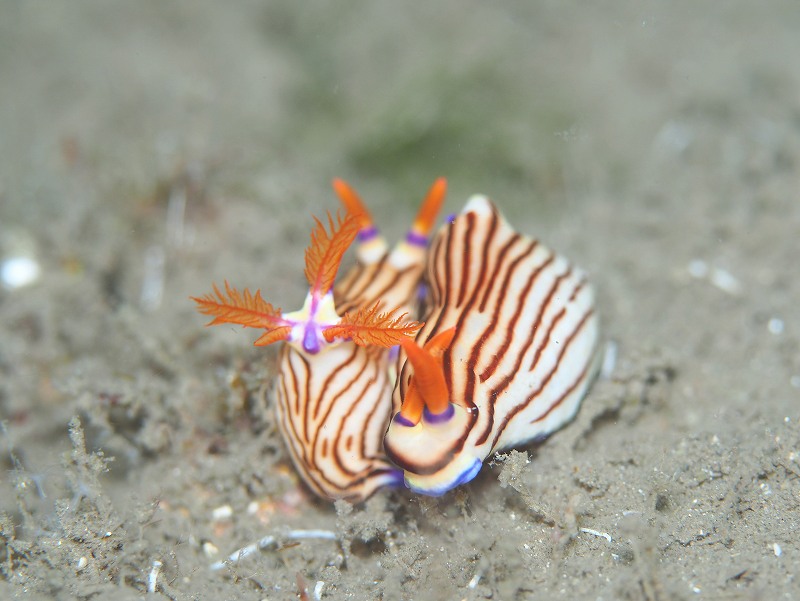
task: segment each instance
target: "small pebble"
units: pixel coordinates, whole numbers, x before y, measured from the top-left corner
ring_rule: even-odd
[[[783,333],[784,329],[784,321],[778,318],[774,317],[768,321],[767,326],[769,332],[774,335],[779,335]]]
[[[207,557],[212,558],[216,556],[219,552],[218,547],[212,543],[207,541],[202,544],[202,548],[204,553]]]
[[[742,292],[742,285],[738,279],[729,272],[720,268],[714,268],[710,274],[710,282],[719,289],[725,292],[736,296]]]
[[[618,346],[616,342],[610,339],[606,344],[600,372],[603,379],[610,379],[616,366],[618,354]]]
[[[225,520],[230,518],[233,513],[233,508],[229,505],[224,505],[214,509],[212,512],[212,518],[215,520]]]
[[[709,270],[708,266],[706,262],[700,259],[693,259],[688,266],[688,271],[691,276],[696,279],[702,279],[708,276]]]
[[[35,282],[40,277],[40,266],[36,260],[27,256],[19,256],[6,259],[0,265],[0,280],[5,287],[10,289],[14,289],[26,286]]]

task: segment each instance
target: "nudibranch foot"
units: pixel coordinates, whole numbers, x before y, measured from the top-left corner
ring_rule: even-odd
[[[481,459],[464,456],[457,462],[453,462],[444,469],[432,475],[422,476],[406,472],[404,480],[405,486],[415,493],[438,497],[463,484],[470,482],[480,471],[482,467]]]

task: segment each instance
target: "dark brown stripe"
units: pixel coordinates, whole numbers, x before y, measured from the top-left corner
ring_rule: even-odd
[[[343,397],[348,398],[359,399],[363,393],[363,390],[354,394],[353,388],[358,379],[350,379],[348,383],[345,387],[338,390],[326,403],[328,405],[326,410],[320,421],[323,424],[328,424],[330,415],[336,405]],[[310,442],[311,449],[310,456],[315,462],[317,445],[320,436],[321,428],[317,428]],[[353,402],[345,417],[351,413],[357,402]],[[358,355],[360,347],[353,346],[353,353]],[[341,432],[342,423],[335,424],[337,431]],[[324,390],[322,396],[326,396]],[[363,367],[358,371],[363,371]]]
[[[493,449],[511,419],[528,406],[533,401],[538,397],[558,370],[561,365],[561,360],[572,342],[585,324],[594,311],[590,308],[567,339],[560,351],[553,368],[542,381],[539,387],[534,391],[521,403],[516,406],[505,416],[501,425],[496,431],[492,444]],[[562,394],[558,401],[548,409],[546,413],[550,412],[562,402],[566,395]],[[586,370],[591,361],[587,361],[587,364],[582,372]]]
[[[518,374],[523,358],[533,344],[537,332],[556,292],[564,280],[571,275],[571,267],[568,270],[555,278],[547,295],[539,306],[536,318],[522,347],[515,350],[517,357],[513,367],[490,392],[489,397],[494,400],[487,405],[488,415],[486,423],[480,437],[476,440],[476,445],[482,445],[488,438],[494,425],[494,410],[498,399]],[[517,300],[517,309],[507,328],[506,338],[507,346],[502,352],[503,358],[515,334],[516,324],[525,308],[522,304],[525,298],[530,294],[530,290],[542,269],[537,269],[531,276],[527,284]],[[547,346],[552,328],[551,322],[551,329],[544,335],[537,351]],[[554,258],[551,254],[549,261]],[[554,321],[558,321],[557,317]]]
[[[329,371],[326,378],[321,387],[322,394],[322,398],[325,398],[327,391],[332,388],[332,383],[339,374],[341,370],[345,369],[355,361],[359,356],[358,346],[353,345],[351,353],[345,362],[338,366],[335,370]],[[319,416],[319,412],[322,406],[322,404],[319,400],[314,407],[313,415],[313,419],[317,420]]]
[[[493,211],[490,219],[489,228],[484,240],[479,274],[474,287],[472,297],[470,300],[470,306],[475,303],[475,298],[480,292],[488,287],[487,281],[487,277],[493,276],[496,270],[494,264],[490,270],[490,250],[494,245],[494,240],[497,234],[498,218],[498,214]]]
[[[442,240],[446,237],[437,237],[430,251],[432,259],[429,263],[430,271],[427,275],[427,283],[430,289],[432,296],[431,307],[438,307],[442,305],[443,292],[440,280],[437,276],[440,268],[436,267],[436,263],[441,254]]]
[[[309,403],[317,401],[312,398],[310,387],[312,374],[308,360],[300,353],[295,351],[292,351],[302,363],[305,371],[305,376],[302,380],[304,387],[304,395],[305,403],[300,404],[297,414],[298,416],[302,416],[303,421],[307,422],[308,419]],[[307,428],[304,431],[304,436],[305,440],[309,440],[309,434]]]
[[[482,383],[485,381],[493,374],[508,348],[510,346],[512,334],[507,331],[503,343],[493,359],[490,363],[482,372],[479,377]],[[535,248],[536,242],[532,241],[525,253],[522,254],[515,258],[504,279],[503,284],[503,289],[506,289],[511,278],[518,264],[524,259],[528,258]],[[525,290],[529,290],[539,275],[546,268],[554,261],[554,255],[551,254],[546,260],[537,267],[531,275]],[[499,321],[498,318],[503,305],[502,301],[496,304],[492,322],[492,328]],[[524,302],[520,302],[521,294],[518,298],[517,308],[514,315],[514,322],[518,319],[519,313],[528,307]]]
[[[292,354],[296,352],[290,347],[287,344],[284,348],[286,349],[285,360],[289,366],[288,372],[289,371],[292,379],[291,383],[291,387],[295,392],[294,396],[295,404],[293,410],[296,415],[301,415],[300,392],[300,383],[295,368],[292,364]],[[300,356],[301,361],[305,362],[305,360]],[[306,373],[308,372],[306,364]],[[305,393],[308,393],[307,388]]]
[[[283,399],[279,398],[277,400],[282,408],[279,412],[284,418],[283,430],[284,438],[289,444],[296,465],[302,466],[307,464],[306,447],[305,442],[297,429],[294,417],[298,413],[293,413],[289,400],[292,396],[298,403],[301,397],[296,375],[294,369],[282,367],[279,381],[283,384],[281,391],[283,395]],[[291,376],[291,382],[294,386],[294,394],[288,384],[285,375],[287,370]],[[286,346],[285,358],[288,365],[290,354],[294,352],[290,347]]]
[[[358,396],[354,396],[349,410],[346,412],[338,426],[333,442],[335,450],[333,457],[337,465],[341,472],[353,477],[363,469],[356,472],[345,466],[341,456],[341,450],[340,441],[342,433],[349,418],[359,405],[366,399],[373,398],[366,393],[380,380],[377,374],[368,379],[364,388]],[[367,457],[363,448],[363,443],[365,439],[365,432],[360,432],[362,441],[361,450],[359,457],[360,460],[370,463],[375,458]]]
[[[307,472],[308,463],[306,453],[306,445],[297,431],[289,404],[289,399],[287,395],[283,399],[279,398],[277,400],[282,408],[279,412],[279,417],[282,417],[284,439],[291,454],[295,465],[300,467],[299,472]],[[289,389],[284,388],[287,394]],[[285,383],[285,378],[280,379]]]
[[[340,472],[351,477],[361,473],[366,469],[372,469],[376,463],[382,466],[389,466],[383,457],[368,454],[364,446],[370,422],[374,414],[381,408],[380,403],[374,402],[375,398],[380,396],[382,388],[387,385],[386,378],[380,358],[375,356],[385,352],[381,349],[364,348],[356,347],[357,352],[361,353],[365,363],[355,381],[363,381],[367,369],[372,370],[372,377],[366,379],[364,387],[360,392],[348,395],[347,400],[352,404],[337,426],[335,435],[332,442],[334,452],[332,457]],[[352,415],[363,403],[369,403],[371,410],[367,416],[366,422],[367,426],[360,432],[361,446],[360,455],[355,459],[368,465],[355,471],[348,466],[342,457],[341,437]],[[328,417],[326,416],[322,423],[327,423]],[[352,442],[352,434],[347,439]],[[373,390],[378,387],[377,395]]]
[[[460,256],[456,258],[461,264],[460,284],[458,288],[458,295],[455,306],[460,307],[463,303],[467,293],[467,289],[470,279],[469,266],[470,268],[471,242],[471,238],[475,223],[475,214],[470,212],[465,215],[466,224],[465,230],[461,236],[463,249]],[[453,256],[449,258],[453,261]]]
[[[500,280],[500,271],[506,262],[506,256],[512,247],[520,240],[521,236],[515,232],[500,250],[496,262],[496,266],[492,271],[492,278],[489,282],[489,284],[484,290],[484,294],[479,307],[479,312],[484,312],[492,291],[494,290],[494,283]],[[539,243],[534,240],[534,248]]]
[[[358,273],[358,277],[351,280],[348,277],[342,284],[347,286],[347,294],[342,296],[351,299],[363,295],[365,291],[371,284],[374,279],[376,273],[381,273],[385,268],[389,253],[385,253],[378,262],[362,266]]]
[[[393,271],[393,275],[390,280],[386,278],[388,273],[380,274],[376,274],[376,278],[371,281],[373,285],[381,281],[377,277],[383,280],[381,288],[369,288],[362,294],[349,298],[347,302],[337,305],[337,312],[342,315],[347,312],[353,311],[361,308],[374,305],[376,301],[382,300],[385,296],[389,295],[391,290],[396,287],[402,287],[402,281],[408,273],[416,269],[414,266],[401,271]],[[409,297],[413,295],[409,290]]]
[[[437,256],[437,262],[440,257],[443,258],[444,273],[442,277],[443,283],[442,297],[439,306],[447,308],[450,304],[451,296],[451,292],[453,288],[451,263],[448,259],[452,254],[452,248],[454,237],[454,232],[456,221],[448,225],[444,241],[445,247],[443,250],[439,244],[439,253]],[[446,311],[440,311],[434,324],[431,329],[427,332],[426,338],[423,343],[431,338],[440,331],[441,318]]]
[[[557,325],[566,313],[567,308],[565,305],[554,318],[550,325],[541,345],[537,348],[532,359],[528,370],[533,372],[540,358],[543,351],[547,345],[550,336]],[[583,288],[585,284],[585,279],[581,279],[577,284],[568,302],[572,302],[576,296]]]
[[[535,423],[544,420],[549,414],[563,403],[563,402],[575,389],[579,385],[590,375],[589,370],[592,365],[592,361],[587,361],[583,369],[576,380],[565,391],[547,410],[547,411],[537,418],[531,421],[531,423]]]
[[[452,389],[453,372],[452,361],[452,349],[457,347],[461,334],[465,335],[466,330],[463,326],[465,319],[473,312],[477,298],[487,286],[487,277],[496,275],[494,267],[490,269],[486,266],[490,264],[489,250],[495,243],[496,230],[499,218],[497,212],[493,211],[490,218],[489,230],[483,242],[483,247],[480,271],[470,297],[458,318],[456,325],[456,334],[450,346],[445,352],[443,363],[445,367],[445,376],[451,395],[457,392]],[[472,344],[473,349],[467,361],[467,366],[461,368],[467,377],[464,386],[464,394],[459,396],[464,402],[465,406],[472,408],[476,407],[473,401],[477,362],[482,344],[486,339],[486,331],[476,344]]]
[[[382,444],[378,444],[375,448],[379,455],[370,454],[366,448],[367,441],[366,432],[370,432],[373,421],[381,408],[380,405],[383,401],[382,400],[378,403],[374,403],[365,421],[364,435],[361,436],[360,453],[362,457],[371,460],[379,460],[383,461]],[[381,432],[381,438],[385,433],[391,414],[391,409],[386,415],[384,422],[376,426],[376,430]],[[384,374],[385,379],[383,383],[387,388],[389,387],[388,378],[385,371]]]
[[[390,295],[390,290],[396,287],[409,287],[408,295],[403,300],[407,302],[415,297],[416,293],[416,282],[418,278],[417,272],[419,271],[419,267],[413,265],[402,270],[396,271],[394,277],[389,281],[383,285],[383,287],[375,291],[371,290],[369,295],[364,295],[361,301],[361,306],[371,306],[377,300]],[[407,285],[403,283],[403,279],[413,279],[413,282],[409,282]]]
[[[363,275],[363,273],[367,267],[362,262],[357,262],[354,266],[349,269],[347,273],[336,282],[334,286],[334,302],[337,307],[346,302],[348,298],[352,284],[352,282],[357,282]]]

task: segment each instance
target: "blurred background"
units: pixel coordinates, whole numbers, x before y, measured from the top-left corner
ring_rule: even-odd
[[[747,143],[725,132],[734,126],[748,128],[749,135],[773,147],[788,135],[784,125],[799,117],[783,100],[797,95],[799,73],[785,68],[795,49],[800,15],[790,2],[773,2],[770,9],[738,1],[701,11],[693,2],[623,2],[600,6],[542,2],[445,2],[422,6],[409,2],[294,3],[289,1],[243,2],[231,7],[212,2],[148,2],[117,6],[88,1],[48,6],[8,1],[0,6],[0,68],[4,85],[0,101],[0,195],[6,257],[31,247],[66,266],[120,273],[111,263],[130,260],[130,245],[142,245],[140,262],[170,260],[157,255],[166,235],[173,247],[212,243],[198,238],[199,216],[210,201],[216,211],[256,205],[252,216],[237,234],[249,240],[275,231],[268,222],[278,219],[305,232],[309,213],[335,207],[328,185],[333,176],[345,177],[355,185],[396,236],[431,180],[440,174],[450,178],[450,210],[457,210],[471,192],[490,193],[511,217],[551,220],[581,219],[587,202],[617,212],[646,186],[648,195],[663,194],[670,160],[687,157],[723,178],[758,159]],[[132,297],[141,293],[121,272],[113,294]],[[176,207],[175,187],[191,189]],[[693,191],[677,187],[673,193],[685,198]]]

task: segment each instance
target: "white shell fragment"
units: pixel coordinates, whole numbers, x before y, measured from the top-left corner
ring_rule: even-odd
[[[743,289],[741,282],[736,277],[726,270],[719,268],[713,268],[710,274],[709,279],[712,284],[713,285],[724,292],[733,295],[740,295]]]
[[[612,537],[610,534],[592,529],[588,528],[580,528],[580,532],[592,535],[597,537],[606,539],[608,543],[612,543]]]
[[[709,265],[705,260],[695,258],[688,263],[686,270],[692,279],[702,280],[706,280],[718,289],[731,295],[736,296],[743,292],[743,286],[740,280],[731,273],[725,269]]]
[[[785,327],[784,322],[781,318],[774,317],[769,320],[767,324],[767,328],[770,333],[774,335],[779,335],[783,333]]]
[[[6,289],[15,289],[30,285],[37,281],[39,278],[41,270],[38,262],[33,258],[29,256],[16,256],[5,259],[0,266],[0,280]]]
[[[231,506],[226,504],[215,508],[212,511],[212,519],[216,521],[225,520],[230,519],[233,514],[233,509]]]

